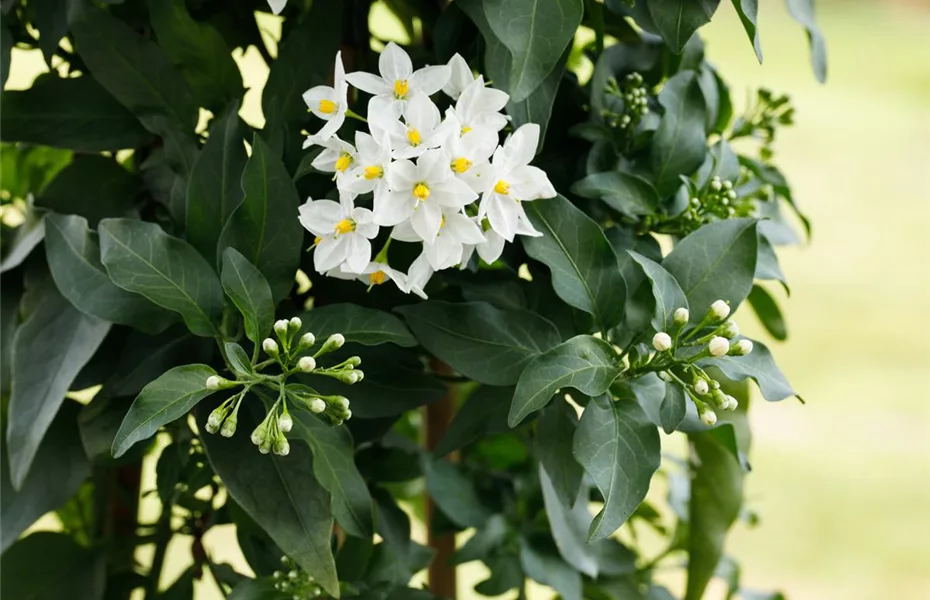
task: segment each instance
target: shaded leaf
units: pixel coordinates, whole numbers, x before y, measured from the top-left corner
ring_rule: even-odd
[[[758,384],[764,398],[770,401],[775,401],[797,395],[776,364],[770,350],[761,342],[753,341],[753,349],[750,354],[743,356],[727,356],[717,359],[703,361],[699,364],[712,364],[721,370],[727,378],[736,381],[740,381],[751,378]]]
[[[0,564],[0,593],[5,597],[25,600],[63,598],[78,600],[102,600],[106,581],[106,561],[103,553],[80,546],[74,539],[63,533],[40,531],[19,540],[6,551]]]
[[[462,473],[456,466],[445,460],[432,458],[427,455],[422,458],[423,467],[426,477],[426,487],[429,494],[436,504],[451,521],[462,528],[475,527],[481,527],[491,515],[490,511],[481,501],[476,492],[472,481]]]
[[[719,0],[644,0],[647,6],[654,26],[674,53],[680,54],[696,30],[710,21],[719,4]]]
[[[303,323],[301,333],[310,332],[315,335],[319,343],[323,342],[330,334],[341,333],[349,343],[356,343],[368,346],[390,343],[405,347],[417,346],[417,341],[399,318],[387,312],[350,303],[341,303],[319,307],[299,315]]]
[[[777,340],[784,341],[787,337],[787,327],[783,315],[774,298],[762,286],[754,285],[748,297],[748,301],[762,324],[770,335]]]
[[[664,110],[659,126],[655,133],[651,146],[650,162],[655,179],[655,184],[660,196],[667,197],[681,186],[680,175],[689,176],[702,164],[707,150],[705,132],[706,111],[704,98],[694,72],[684,71],[677,74],[667,81],[659,95],[658,99]]]
[[[656,306],[652,324],[656,331],[670,332],[675,326],[673,318],[675,311],[679,308],[689,308],[688,300],[675,278],[659,264],[633,251],[628,251],[632,259],[641,266],[646,277],[651,285],[652,291]]]
[[[582,581],[581,574],[568,564],[556,553],[523,538],[520,544],[520,563],[527,577],[555,589],[563,600],[582,600]]]
[[[757,22],[758,12],[758,0],[732,0],[733,5],[737,12],[745,30],[753,46],[756,56],[761,64],[763,60],[763,56]]]
[[[246,336],[256,344],[260,344],[273,327],[275,307],[268,284],[261,272],[234,248],[225,248],[222,259],[221,282],[227,295],[233,302],[243,317]]]
[[[655,212],[660,200],[658,194],[651,183],[639,177],[618,171],[610,171],[590,175],[572,185],[572,192],[585,198],[599,198],[611,207],[622,213],[635,216],[651,214]]]
[[[660,422],[665,433],[670,434],[675,431],[679,424],[684,420],[687,410],[687,395],[683,387],[675,381],[667,383],[665,387],[665,395],[660,406],[659,411]]]
[[[73,214],[85,217],[94,229],[100,220],[107,217],[136,217],[135,198],[139,191],[138,182],[130,173],[112,158],[96,155],[77,155],[72,162],[55,176],[40,194],[35,203],[39,207],[45,208],[63,214]]]
[[[566,507],[571,507],[578,497],[578,491],[582,481],[583,469],[572,454],[573,439],[578,423],[578,417],[573,407],[564,401],[557,401],[548,406],[543,412],[537,424],[536,451],[541,468],[544,469],[558,497]]]
[[[434,451],[435,456],[442,457],[471,443],[478,439],[508,431],[507,416],[513,394],[513,388],[504,387],[482,386],[469,395],[468,399],[456,413]]]
[[[592,520],[592,516],[587,507],[588,486],[579,486],[577,497],[567,504],[560,499],[546,469],[540,464],[539,475],[544,503],[553,539],[562,557],[577,570],[593,578],[598,576],[598,564],[596,546],[588,543],[587,532]]]
[[[810,45],[811,61],[816,78],[819,82],[825,83],[827,75],[827,51],[825,38],[816,23],[814,15],[814,5],[813,0],[785,0],[790,14],[799,23],[806,29]]]

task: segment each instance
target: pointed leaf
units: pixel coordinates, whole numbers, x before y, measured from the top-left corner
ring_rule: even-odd
[[[542,413],[537,425],[536,452],[541,466],[544,470],[560,500],[567,507],[571,507],[578,497],[578,492],[583,476],[583,469],[572,454],[573,438],[578,425],[578,417],[573,407],[564,401],[557,401],[548,406]]]
[[[446,516],[454,523],[463,528],[476,527],[481,527],[491,515],[490,510],[481,501],[475,489],[473,481],[462,473],[456,466],[445,460],[423,456],[423,467],[426,477],[426,487],[430,496]]]
[[[706,111],[704,98],[694,72],[684,70],[668,80],[659,95],[659,101],[664,110],[659,126],[652,141],[650,159],[656,187],[661,197],[671,196],[681,185],[680,176],[689,176],[700,167],[707,152],[707,145],[705,131]]]
[[[301,333],[312,332],[320,343],[333,333],[341,333],[348,342],[371,346],[390,343],[405,347],[412,347],[418,344],[402,321],[392,314],[376,309],[364,307],[348,303],[341,303],[319,307],[299,315],[303,323]]]
[[[656,331],[671,331],[674,326],[673,317],[675,312],[679,307],[688,309],[689,305],[684,293],[675,278],[659,264],[633,251],[628,251],[633,260],[641,266],[646,277],[651,285],[656,306],[655,315],[652,320],[652,324]]]
[[[251,361],[243,348],[239,344],[232,342],[226,342],[224,346],[231,369],[238,375],[245,377],[254,376]]]
[[[683,386],[673,381],[666,384],[665,395],[659,408],[660,423],[665,433],[670,434],[675,431],[679,424],[684,420],[687,410],[687,396]]]
[[[234,248],[225,248],[222,259],[221,283],[226,293],[243,316],[246,336],[256,344],[260,344],[262,339],[272,330],[275,306],[272,299],[270,287],[261,272]]]
[[[544,547],[539,546],[531,542],[527,538],[522,538],[520,544],[520,563],[527,577],[537,582],[550,587],[557,591],[563,600],[582,600],[582,581],[581,574],[564,561],[557,553]]]
[[[758,0],[732,0],[733,5],[737,12],[745,30],[753,46],[756,56],[761,64],[763,60],[763,56],[757,22],[758,12]]]
[[[700,364],[709,366],[711,364],[721,370],[727,378],[737,381],[741,381],[750,378],[758,384],[764,398],[770,401],[775,401],[797,395],[776,364],[770,350],[763,343],[753,340],[753,349],[750,354],[743,356],[727,356],[717,359],[700,361]]]
[[[785,0],[790,14],[799,23],[806,29],[810,45],[811,61],[817,80],[822,83],[826,82],[827,72],[827,51],[825,38],[816,23],[814,15],[814,5],[813,0]]]
[[[674,53],[680,54],[697,29],[709,22],[713,16],[719,4],[719,0],[643,0],[646,4],[654,25],[657,30]]]
[[[748,301],[762,324],[770,335],[777,340],[784,341],[787,337],[787,329],[784,317],[778,305],[773,297],[762,286],[754,285],[748,297]]]
[[[514,388],[490,386],[480,386],[476,391],[472,392],[455,416],[434,451],[435,457],[442,457],[471,443],[480,438],[508,431],[507,416]]]
[[[609,206],[622,213],[633,216],[653,214],[660,202],[658,194],[650,182],[637,176],[617,171],[609,171],[590,175],[572,185],[572,192],[583,197],[601,199]]]
[[[593,578],[598,576],[598,564],[596,546],[588,543],[586,534],[593,518],[587,507],[588,486],[579,487],[578,496],[569,503],[564,503],[560,498],[544,466],[540,464],[539,474],[543,498],[553,539],[563,558],[576,569]]]
[[[135,198],[140,192],[139,181],[113,158],[96,155],[77,155],[70,164],[58,173],[41,192],[35,203],[37,207],[49,209],[62,214],[73,214],[85,217],[92,228],[96,228],[101,219],[109,217],[134,217],[138,214],[135,205]]]

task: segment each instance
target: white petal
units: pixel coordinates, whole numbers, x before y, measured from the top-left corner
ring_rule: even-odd
[[[442,214],[440,206],[432,202],[428,201],[420,204],[413,213],[410,218],[412,226],[416,232],[425,242],[429,243],[435,239],[440,227],[442,218]]]
[[[413,72],[411,60],[406,52],[393,42],[389,42],[385,47],[379,58],[379,70],[381,75],[392,87],[394,82],[400,80],[409,80]]]
[[[346,236],[338,236],[334,238],[330,237],[324,238],[316,247],[314,254],[314,266],[318,272],[323,273],[338,266],[344,262],[349,249],[348,241]]]
[[[392,91],[390,94],[374,96],[369,101],[367,108],[369,125],[373,135],[377,138],[376,128],[371,126],[372,123],[395,121],[402,115],[405,101],[395,99]]]
[[[505,239],[499,234],[491,229],[485,232],[486,238],[485,242],[476,246],[476,249],[479,255],[486,263],[491,264],[497,260],[501,256],[505,243]]]
[[[496,132],[488,128],[480,127],[469,131],[459,138],[458,146],[462,152],[462,156],[467,158],[473,163],[482,163],[488,161],[497,147],[498,141],[498,136]]]
[[[478,195],[466,182],[454,177],[452,177],[436,183],[431,186],[431,200],[434,194],[441,205],[452,207],[459,208],[477,199]]]
[[[441,270],[449,267],[448,262],[451,257],[458,258],[461,254],[461,245],[457,243],[454,237],[440,234],[431,244],[424,243],[423,251],[426,255],[431,267],[436,270]]]
[[[428,132],[435,128],[439,123],[441,119],[441,115],[439,110],[429,97],[424,94],[416,94],[407,102],[404,112],[405,119],[408,124],[418,129],[422,133]]]
[[[391,163],[387,169],[386,178],[390,189],[394,192],[404,192],[409,195],[412,194],[413,185],[419,180],[419,172],[418,167],[408,160],[398,160]]]
[[[320,171],[327,172],[334,172],[336,160],[339,158],[339,152],[333,150],[327,149],[323,151],[311,162],[311,166]]]
[[[472,244],[479,244],[484,242],[485,238],[480,229],[475,222],[466,216],[459,213],[454,214],[446,214],[446,221],[442,231],[447,230],[452,233],[457,240],[463,243]]]
[[[465,120],[467,116],[486,109],[481,106],[480,101],[480,95],[484,87],[483,77],[479,75],[462,93],[456,104],[455,109],[460,119]]]
[[[510,191],[512,196],[521,200],[532,200],[555,197],[556,193],[545,172],[538,168],[533,166],[526,165],[514,169],[510,172],[507,180],[511,186]]]
[[[443,151],[436,149],[424,151],[417,161],[417,171],[416,180],[421,180],[429,182],[430,188],[449,177],[449,157]]]
[[[351,271],[358,273],[362,271],[368,264],[371,258],[371,244],[364,236],[353,233],[345,236],[348,240],[348,246],[347,255],[345,260],[347,268]]]
[[[534,123],[527,123],[522,126],[513,133],[505,142],[503,147],[508,166],[513,168],[528,165],[535,156],[539,139],[540,130],[538,125]]]
[[[334,103],[339,103],[335,89],[329,86],[323,85],[312,87],[303,93],[302,97],[304,101],[313,114],[322,119],[327,120],[331,119],[335,113],[324,113],[319,110],[320,100],[327,100]]]
[[[405,220],[395,226],[394,227],[391,233],[391,238],[404,242],[417,243],[422,241],[413,228],[409,220]]]
[[[491,129],[498,132],[508,125],[509,121],[508,116],[495,112],[481,112],[471,117],[469,124],[473,129],[480,127]]]
[[[451,70],[449,66],[443,65],[438,66],[428,66],[420,69],[413,73],[410,79],[410,86],[428,96],[436,93],[449,81],[451,74]]]
[[[373,95],[373,96],[384,95],[388,95],[393,93],[392,85],[382,78],[370,73],[362,71],[355,72],[346,74],[345,78],[347,82],[358,89]]]
[[[348,172],[344,176],[339,179],[338,184],[340,188],[344,188],[345,190],[355,194],[362,194],[372,192],[376,184],[381,179],[367,179],[364,175],[364,170],[366,165],[362,164]]]
[[[339,110],[320,130],[316,135],[322,140],[327,140],[337,133],[345,121],[345,110]]]
[[[329,200],[315,200],[308,199],[306,203],[299,207],[299,219],[301,224],[308,230],[318,236],[324,236],[332,233],[337,222],[344,218],[342,209],[339,203]]]
[[[505,107],[509,100],[509,95],[505,92],[501,90],[484,86],[479,95],[481,109],[484,111],[496,112],[500,111]]]
[[[517,222],[516,233],[520,235],[532,237],[540,237],[544,235],[535,228],[526,216],[525,211],[520,205],[521,215]]]
[[[268,0],[268,3],[273,13],[273,14],[277,15],[281,13],[286,5],[288,0]]]
[[[492,228],[508,241],[512,242],[514,237],[518,219],[520,212],[520,206],[516,201],[509,197],[496,194],[491,194],[487,207],[487,216]]]
[[[375,204],[374,209],[374,222],[379,225],[384,226],[393,226],[407,219],[411,214],[416,204],[416,200],[409,191],[404,192],[392,192],[383,196],[380,202]]]
[[[459,54],[455,53],[448,63],[451,70],[450,78],[446,85],[441,90],[453,99],[457,99],[465,89],[474,79],[471,69],[463,57]]]

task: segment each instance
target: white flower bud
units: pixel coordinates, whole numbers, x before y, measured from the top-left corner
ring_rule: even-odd
[[[344,420],[348,420],[351,419],[352,415],[352,414],[351,410],[347,409],[346,409],[344,413]]]
[[[298,349],[306,349],[311,347],[315,342],[315,336],[309,332],[302,335],[299,342]]]
[[[709,386],[706,380],[700,379],[694,383],[693,388],[696,394],[703,395],[707,394],[709,390]]]
[[[350,404],[349,400],[343,396],[338,396],[335,401],[335,402],[341,409],[345,410],[349,408]]]
[[[296,579],[298,576],[298,574],[296,570],[291,570],[290,572],[289,570],[288,577],[291,579]]]
[[[346,360],[346,364],[351,366],[354,367],[360,365],[362,361],[361,362],[361,358],[358,356],[353,356]]]
[[[286,433],[291,431],[293,427],[293,419],[289,414],[285,413],[279,417],[277,422],[279,427],[282,432]]]
[[[726,301],[721,299],[714,302],[709,309],[710,315],[714,318],[719,321],[726,319],[730,313],[730,308]]]
[[[343,373],[339,377],[340,381],[349,385],[355,384],[358,380],[358,376],[357,372],[353,371],[348,371]]]
[[[261,443],[263,444],[259,446],[259,452],[262,454],[267,454],[271,451],[271,447],[270,444],[266,443]]]
[[[289,454],[290,448],[288,441],[283,436],[277,440],[274,445],[274,453],[281,456],[285,456]]]
[[[225,416],[225,411],[221,406],[210,413],[205,427],[207,431],[212,434],[215,434],[219,429]]]
[[[725,356],[728,352],[730,347],[729,342],[725,337],[715,336],[708,342],[708,349],[711,355],[715,357],[720,357]]]
[[[355,370],[355,375],[356,373],[357,378],[356,382],[360,382],[363,380],[364,376],[364,372],[360,370]]]
[[[720,178],[716,176],[715,176],[711,182],[710,186],[712,190],[717,191],[718,191],[722,188],[722,184]]]
[[[733,186],[732,182],[728,180],[723,180],[722,185],[723,189],[727,190],[731,190]]]
[[[319,398],[314,398],[310,403],[310,409],[312,413],[318,414],[322,413],[326,410],[326,405],[325,401]]]
[[[734,190],[730,190],[729,192],[728,190],[726,197],[730,200],[736,200],[737,198],[737,194]]]
[[[228,438],[234,436],[237,426],[237,419],[235,415],[232,415],[224,422],[220,431],[221,436]]]
[[[335,349],[339,349],[344,345],[345,341],[344,336],[340,333],[335,333],[330,336],[325,344],[332,346],[334,350]]]
[[[654,335],[652,342],[653,347],[658,351],[662,352],[666,351],[670,349],[672,345],[672,340],[669,334],[664,332],[659,332]]]
[[[700,418],[703,423],[708,426],[712,426],[716,424],[717,420],[717,417],[714,411],[708,409],[700,413]]]
[[[316,367],[316,362],[312,357],[308,356],[304,356],[299,359],[297,365],[300,370],[304,372],[312,372]]]
[[[733,339],[739,335],[739,327],[735,321],[730,320],[723,324],[719,329],[719,334],[728,339]]]
[[[262,444],[265,438],[265,431],[264,426],[260,425],[255,428],[251,434],[251,441],[254,445],[259,446]]]
[[[206,388],[210,390],[216,390],[220,389],[223,380],[220,376],[212,375],[207,378],[205,385]]]
[[[726,409],[730,411],[734,411],[739,405],[737,399],[731,395],[727,395],[727,399],[728,403]]]
[[[671,380],[671,378],[667,372],[666,371],[662,371],[658,373],[659,378],[662,380],[667,382]]]
[[[690,317],[689,309],[681,307],[674,311],[673,316],[673,321],[675,325],[681,326],[687,323]]]
[[[287,331],[288,326],[288,322],[285,318],[280,320],[277,320],[274,324],[273,328],[276,333],[280,335],[284,335]]]
[[[736,342],[732,349],[732,353],[737,356],[742,356],[747,355],[751,353],[753,349],[753,343],[750,339],[743,338]]]
[[[276,356],[279,351],[277,343],[271,338],[266,338],[262,343],[262,347],[266,354],[270,356]]]
[[[300,318],[295,316],[290,319],[288,323],[289,328],[293,331],[298,331],[302,326],[302,321]]]

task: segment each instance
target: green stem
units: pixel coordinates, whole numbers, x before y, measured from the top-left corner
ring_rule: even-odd
[[[364,117],[354,112],[351,108],[347,108],[346,112],[346,116],[359,120],[359,121],[367,123],[367,119]]]

